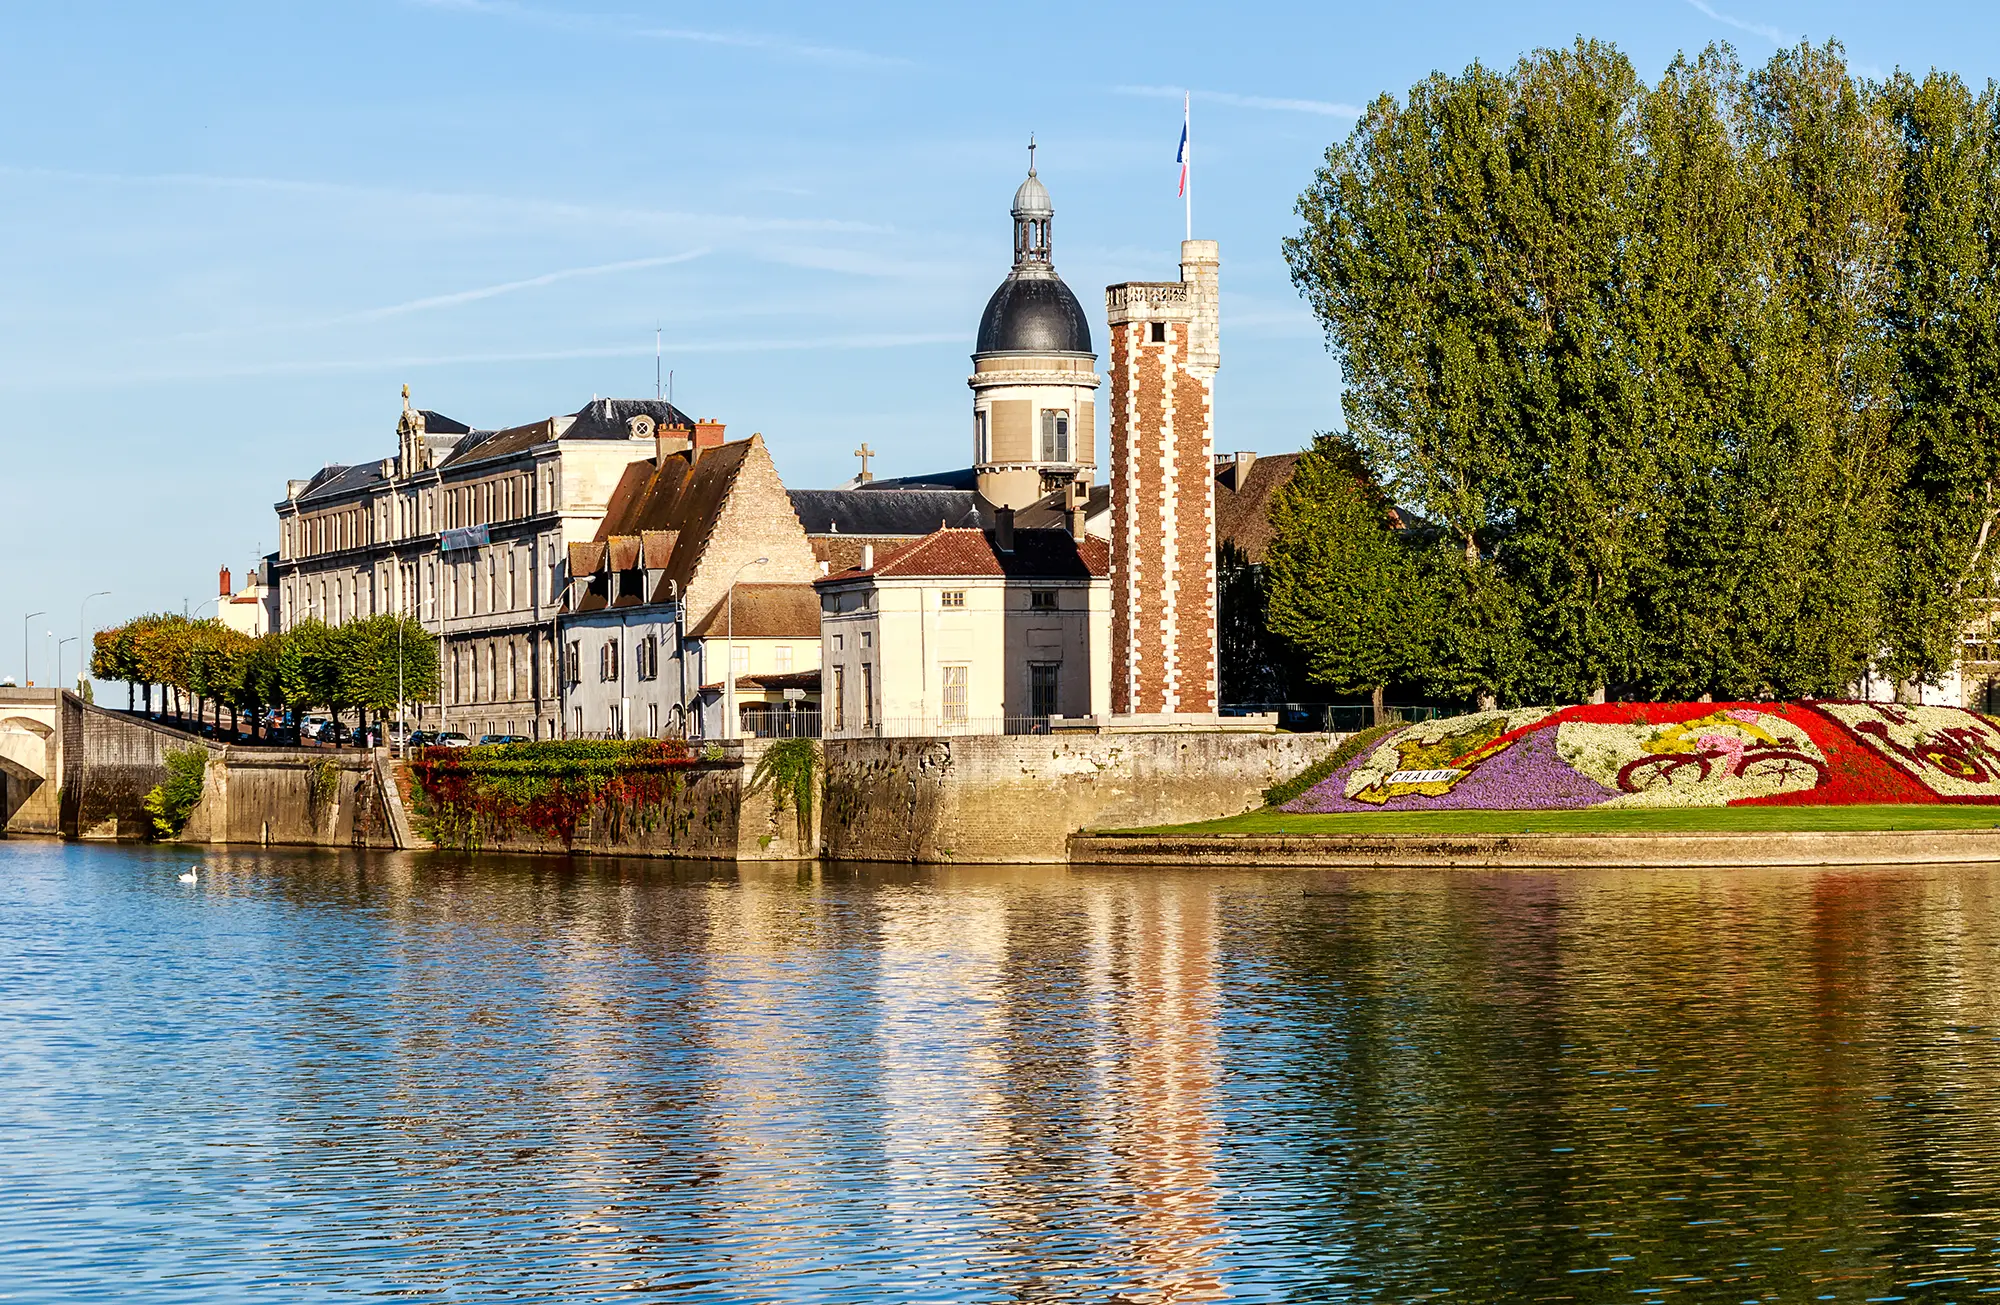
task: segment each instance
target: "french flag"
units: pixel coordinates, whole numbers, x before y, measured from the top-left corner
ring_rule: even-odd
[[[1181,197],[1186,197],[1188,178],[1188,155],[1189,97],[1184,94],[1184,116],[1183,131],[1180,141],[1177,157],[1180,167],[1179,187],[1177,193]]]

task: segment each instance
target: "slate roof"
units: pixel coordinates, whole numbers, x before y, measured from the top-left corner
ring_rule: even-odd
[[[942,526],[967,527],[984,526],[977,494],[973,490],[871,488],[787,491],[793,507],[809,536],[830,535],[889,536],[918,537],[937,530]]]
[[[1065,492],[1058,490],[1019,510],[1016,515],[1016,528],[1055,529],[1067,529],[1067,511],[1064,506]],[[1095,516],[1110,511],[1110,487],[1106,485],[1092,485],[1085,504],[1087,516]]]
[[[851,569],[821,579],[818,585],[859,578],[967,577],[1002,577],[1012,580],[1085,580],[1109,575],[1109,542],[1090,536],[1077,542],[1064,530],[1042,529],[1016,530],[1014,551],[1003,554],[995,545],[993,531],[954,528],[936,531],[885,559],[878,558],[873,570]]]
[[[734,588],[734,636],[741,638],[806,638],[818,640],[820,632],[820,606],[816,590],[809,584],[739,584]],[[687,634],[688,638],[721,638],[729,624],[727,601],[717,604],[710,614]]]
[[[349,466],[336,465],[327,467],[313,477],[296,501],[302,503],[312,500],[324,499],[364,490],[383,481],[380,460]]]
[[[897,489],[943,489],[972,490],[977,488],[976,471],[970,466],[961,468],[919,475],[874,480],[851,488],[862,492],[878,492]]]
[[[1270,513],[1273,497],[1291,478],[1303,453],[1260,455],[1245,476],[1242,490],[1232,489],[1233,470],[1227,463],[1217,469],[1214,495],[1217,542],[1233,541],[1251,563],[1260,565],[1265,559],[1272,536]]]

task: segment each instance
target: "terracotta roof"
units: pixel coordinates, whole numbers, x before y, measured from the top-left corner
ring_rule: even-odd
[[[871,572],[855,568],[824,578],[821,584],[867,576],[886,578],[913,577],[1004,577],[1009,579],[1082,580],[1108,575],[1109,542],[1090,536],[1078,543],[1066,531],[1047,529],[1015,530],[1015,550],[1004,554],[994,545],[994,532],[969,529],[948,529],[936,531],[885,560],[880,557]]]
[[[667,566],[680,534],[678,530],[647,530],[641,532],[642,556],[644,566],[650,569],[663,569]]]
[[[1231,488],[1233,468],[1226,463],[1216,471],[1215,497],[1216,542],[1233,541],[1250,563],[1263,563],[1272,537],[1270,511],[1273,497],[1292,477],[1302,453],[1262,455],[1252,464],[1240,490]]]
[[[739,676],[736,680],[736,689],[739,694],[777,692],[787,688],[798,688],[817,695],[821,687],[820,671],[814,670],[788,673],[771,673]],[[698,685],[699,692],[720,694],[723,686],[720,680]]]
[[[605,541],[609,550],[609,566],[612,571],[627,571],[636,569],[640,566],[641,542],[637,535],[614,535]]]
[[[611,496],[594,545],[601,550],[609,540],[625,537],[633,540],[633,567],[641,556],[655,577],[653,593],[643,596],[650,601],[664,601],[670,593],[685,593],[699,557],[749,447],[748,439],[705,450],[696,458],[690,450],[672,454],[659,463],[649,458],[627,466]],[[580,597],[575,610],[587,610],[604,605],[602,595]],[[572,575],[581,575],[572,562]]]
[[[809,584],[737,584],[734,593],[733,632],[738,638],[819,638],[820,607],[816,590]],[[721,638],[730,624],[727,601],[718,604],[710,614],[688,633],[688,638]]]
[[[571,542],[567,547],[568,574],[573,580],[594,575],[602,569],[606,546],[600,541]]]

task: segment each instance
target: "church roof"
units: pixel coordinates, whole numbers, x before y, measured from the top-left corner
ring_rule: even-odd
[[[853,489],[787,491],[792,504],[808,536],[828,535],[887,536],[921,536],[937,530],[941,525],[974,526],[981,524],[976,492],[970,489],[902,489],[871,486]]]

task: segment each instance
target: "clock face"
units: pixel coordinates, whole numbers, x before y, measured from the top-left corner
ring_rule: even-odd
[[[631,418],[628,423],[628,428],[633,438],[649,438],[655,433],[655,423],[652,417],[641,413]]]

